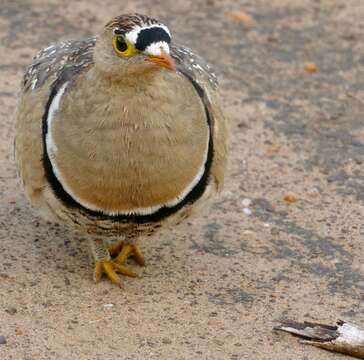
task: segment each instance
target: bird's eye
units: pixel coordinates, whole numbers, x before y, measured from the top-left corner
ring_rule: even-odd
[[[118,55],[124,57],[128,57],[134,54],[135,51],[134,48],[123,35],[116,34],[113,38],[113,45],[114,49],[117,54]]]
[[[121,52],[125,52],[128,48],[127,44],[122,36],[116,36],[116,46],[117,50]]]

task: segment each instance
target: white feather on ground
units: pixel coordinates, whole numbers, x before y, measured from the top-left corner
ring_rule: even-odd
[[[338,321],[336,326],[307,322],[300,323],[298,322],[288,320],[276,324],[273,329],[279,331],[284,331],[303,338],[302,343],[312,345],[331,351],[346,354],[360,359],[364,359],[364,331],[353,324],[342,321]]]

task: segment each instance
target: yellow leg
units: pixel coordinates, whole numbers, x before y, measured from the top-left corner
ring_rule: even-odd
[[[113,244],[108,247],[109,254],[113,257],[118,255],[121,251],[125,244],[124,241],[120,241],[120,242]]]
[[[101,278],[103,274],[104,274],[115,284],[121,287],[122,285],[121,280],[117,273],[128,276],[133,277],[137,277],[137,274],[125,266],[116,263],[110,260],[106,260],[104,261],[97,261],[96,260],[94,277],[96,282],[98,282]]]
[[[141,250],[137,244],[133,245],[133,255],[135,260],[139,265],[144,266],[145,266],[145,259],[143,254]]]
[[[145,258],[137,244],[124,244],[120,252],[117,256],[115,261],[119,264],[123,264],[129,257],[133,257],[138,264],[142,266],[146,265],[145,264]]]
[[[103,275],[105,275],[115,284],[121,287],[122,283],[118,273],[124,275],[132,277],[136,277],[138,276],[135,272],[131,270],[126,266],[119,262],[111,260],[110,252],[102,240],[94,239],[89,239],[91,249],[95,262],[94,278],[96,282],[100,280]],[[126,245],[118,243],[112,250],[111,248],[112,253],[116,254],[123,250]]]

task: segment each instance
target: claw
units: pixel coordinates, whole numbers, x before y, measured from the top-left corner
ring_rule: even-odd
[[[134,258],[137,263],[142,266],[145,266],[145,259],[143,254],[140,249],[137,245],[133,245],[133,252]]]
[[[104,273],[112,282],[122,288],[122,283],[120,278],[117,273],[128,276],[133,277],[138,277],[138,275],[134,272],[125,266],[114,262],[109,260],[105,261],[97,261],[95,265],[94,278],[97,283],[101,278]]]
[[[133,244],[125,244],[122,248],[120,252],[115,261],[119,264],[121,264],[125,262],[129,257],[134,257],[135,260],[139,265],[144,266],[145,264],[145,259],[140,249],[137,245]]]

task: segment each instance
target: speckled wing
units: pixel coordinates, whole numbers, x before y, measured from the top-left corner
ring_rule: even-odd
[[[199,94],[211,118],[211,123],[214,152],[214,158],[211,169],[211,173],[216,184],[217,189],[221,191],[223,183],[227,163],[227,143],[228,133],[225,118],[223,114],[221,103],[217,90],[218,86],[217,78],[209,65],[202,58],[195,54],[190,49],[177,45],[171,45],[171,55],[176,62],[177,70],[189,79],[193,83],[196,90]]]
[[[29,66],[24,76],[20,96],[16,122],[15,156],[16,160],[18,173],[27,196],[31,203],[39,208],[43,208],[46,206],[44,202],[44,192],[49,190],[42,161],[43,157],[42,132],[42,121],[53,85],[56,82],[66,81],[68,77],[78,73],[90,66],[93,62],[93,51],[95,44],[95,38],[91,38],[79,41],[65,41],[42,49],[34,59],[33,63]]]
[[[34,59],[32,64],[28,68],[23,79],[23,90],[28,91],[29,89],[34,90],[44,85],[45,82],[50,78],[54,80],[60,77],[65,72],[70,71],[76,74],[93,63],[93,51],[96,40],[95,38],[89,38],[78,41],[65,41],[45,48],[40,51]]]
[[[187,76],[191,78],[204,88],[209,87],[216,90],[218,85],[217,78],[211,68],[204,59],[193,53],[193,51],[185,47],[177,45],[171,45],[171,54],[176,62],[178,70]]]

